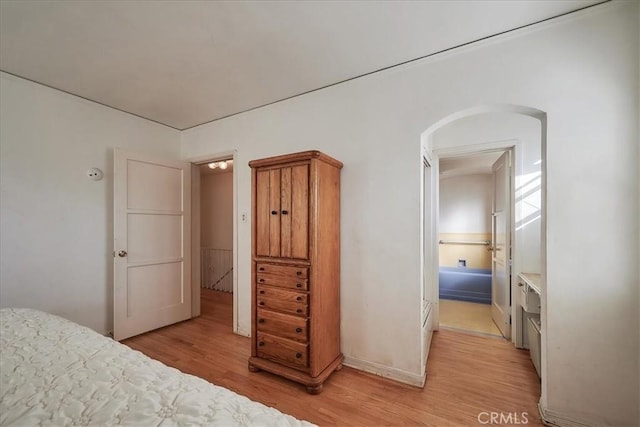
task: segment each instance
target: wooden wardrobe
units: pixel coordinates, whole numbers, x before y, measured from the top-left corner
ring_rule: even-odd
[[[322,391],[323,383],[332,372],[341,368],[343,357],[340,350],[340,173],[342,163],[318,151],[308,151],[251,161],[249,165],[252,169],[252,354],[249,360],[249,369],[254,372],[264,370],[303,384],[309,393],[316,394]]]

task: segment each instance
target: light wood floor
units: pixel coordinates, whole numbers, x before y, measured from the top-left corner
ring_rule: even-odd
[[[180,370],[203,378],[296,417],[321,425],[368,426],[405,425],[424,426],[462,426],[479,425],[478,416],[481,412],[527,413],[528,426],[541,426],[537,408],[540,385],[527,351],[518,350],[502,339],[442,330],[434,334],[427,370],[427,381],[424,390],[345,367],[328,379],[321,394],[314,396],[307,394],[303,386],[264,372],[250,373],[247,368],[247,360],[250,354],[250,339],[232,334],[231,294],[203,290],[202,313],[200,317],[122,341],[127,345]]]
[[[491,305],[470,302],[442,299],[439,302],[440,326],[462,330],[500,336],[502,335],[493,321],[491,314]]]

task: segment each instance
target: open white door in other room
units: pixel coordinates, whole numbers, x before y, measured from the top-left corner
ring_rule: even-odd
[[[159,159],[149,155],[137,154],[116,149],[114,155],[114,339],[120,340],[187,319],[191,317],[190,208],[190,164],[182,161]]]
[[[510,182],[511,172],[510,151],[506,151],[492,166],[493,176],[493,188],[492,233],[492,318],[504,337],[510,340],[511,332],[510,312],[511,300],[511,280],[510,275],[511,253],[511,223]]]

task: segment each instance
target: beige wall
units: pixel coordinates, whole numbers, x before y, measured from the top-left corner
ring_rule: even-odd
[[[439,248],[440,266],[449,267],[457,267],[460,259],[466,260],[466,267],[471,268],[480,268],[491,269],[491,253],[488,245],[450,244],[440,244]],[[474,242],[479,241],[491,240],[491,233],[440,233],[439,239],[443,241],[470,241]]]
[[[491,240],[492,179],[492,174],[470,174],[441,179],[439,197],[440,201],[439,206],[440,233],[439,240],[450,241],[469,241],[473,242]],[[488,245],[450,244],[439,244],[440,266],[457,267],[459,260],[466,260],[466,266],[470,268],[491,268],[491,259]]]
[[[222,249],[233,250],[233,172],[228,172],[201,176],[201,246]]]

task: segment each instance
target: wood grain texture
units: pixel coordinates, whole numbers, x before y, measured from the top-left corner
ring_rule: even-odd
[[[309,229],[309,165],[300,165],[291,168],[293,184],[292,188],[291,215],[292,219],[291,228],[291,250],[290,257],[301,259],[309,259],[309,247],[308,243]]]
[[[276,335],[280,337],[306,343],[308,340],[308,318],[294,315],[278,313],[267,309],[263,309],[257,308],[258,326],[258,333],[262,332]]]
[[[282,155],[250,161],[249,166],[253,168],[266,167],[305,160],[318,159],[326,163],[332,164],[335,167],[342,168],[343,164],[339,161],[317,150],[307,151]]]
[[[269,225],[269,256],[274,257],[279,257],[280,255],[281,244],[280,215],[281,189],[281,170],[279,169],[269,170],[270,179],[269,180],[269,216],[270,220]]]
[[[293,368],[307,370],[308,362],[308,345],[305,343],[297,342],[259,331],[257,335],[258,351],[257,349],[258,357],[276,361],[279,364],[285,364]]]
[[[322,321],[311,321],[311,342],[322,343],[312,348],[311,356],[311,376],[317,376],[340,355],[340,170],[333,165],[315,160],[312,164],[312,183],[311,192],[317,196],[311,198],[315,205],[313,211],[312,224],[311,271],[310,288],[312,296],[310,306],[311,314]]]
[[[308,290],[308,280],[299,278],[294,276],[277,276],[269,274],[257,273],[257,283],[260,285],[267,285],[276,286],[284,288],[289,288],[297,290]]]
[[[270,256],[270,242],[269,238],[270,234],[269,184],[270,180],[269,171],[261,171],[253,170],[253,180],[254,184],[253,197],[254,233],[255,251],[255,255],[260,256]]]
[[[292,247],[292,211],[291,207],[292,201],[292,179],[291,168],[282,168],[280,173],[281,177],[281,192],[280,196],[281,200],[280,205],[281,212],[280,221],[281,247],[280,256],[287,258],[291,257]]]
[[[288,314],[292,314],[304,317],[308,317],[308,294],[301,292],[296,292],[284,290],[269,286],[264,286],[258,285],[256,298],[258,308],[263,308],[272,311]]]
[[[232,294],[203,289],[202,296],[202,316],[122,341],[127,345],[171,366],[237,392],[262,403],[294,416],[320,425],[361,426],[470,426],[479,425],[478,416],[481,412],[527,413],[528,426],[542,426],[537,408],[540,391],[540,383],[527,351],[516,349],[503,339],[446,331],[434,333],[427,370],[427,381],[424,389],[406,385],[346,367],[332,374],[324,383],[324,391],[318,396],[307,395],[304,386],[269,373],[254,374],[248,371],[246,362],[250,352],[250,339],[232,333]]]
[[[252,336],[256,337],[256,331],[269,334],[275,339],[252,343],[252,356],[248,363],[251,370],[262,369],[305,384],[311,394],[322,391],[322,382],[343,362],[340,350],[340,302],[339,298],[340,276],[339,254],[340,242],[340,185],[339,178],[341,163],[318,152],[305,152],[272,158],[267,161],[251,161],[250,165],[257,176],[269,173],[269,189],[257,182],[253,183],[254,193],[263,192],[268,193],[270,214],[269,237],[269,257],[265,260],[263,253],[253,252],[252,285]],[[257,285],[263,292],[270,287],[291,290],[306,291],[308,304],[304,307],[295,307],[295,313],[282,313],[292,306],[288,302],[256,295]],[[304,357],[298,352],[295,367],[290,359],[291,345],[281,339],[308,342],[308,353]],[[253,248],[264,248],[265,233],[253,233]],[[307,277],[303,278],[298,264],[292,263],[308,259]],[[297,361],[305,360],[306,376],[290,368],[298,369]],[[306,317],[304,329],[295,319],[286,320],[292,315]],[[282,366],[277,366],[278,354],[282,355]],[[253,203],[254,209],[263,209],[259,203]],[[266,346],[270,349],[279,349],[266,355]],[[261,212],[254,212],[255,219],[262,217]],[[259,201],[266,196],[258,195]]]

